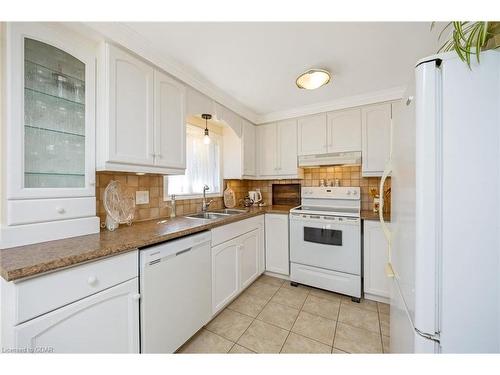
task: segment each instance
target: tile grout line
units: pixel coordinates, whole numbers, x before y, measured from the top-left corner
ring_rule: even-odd
[[[340,312],[342,305],[342,299],[340,299],[339,308],[337,314],[336,324],[335,327],[334,336],[332,344],[332,349],[331,353],[333,354],[334,347],[335,349],[336,349],[334,346],[335,340],[337,333],[337,329],[339,322]],[[340,349],[338,349],[338,350],[342,350]]]
[[[218,334],[215,332],[209,330],[205,327],[201,329],[203,330],[204,329],[209,332],[223,339],[232,343],[233,344],[226,353],[227,354],[233,348],[236,343],[231,340],[227,338],[222,336],[223,335]]]
[[[229,304],[217,314],[215,318],[213,318],[210,322],[206,324],[203,328],[212,333],[218,336],[231,342],[233,342],[233,344],[227,353],[229,353],[236,344],[237,344],[255,353],[254,351],[240,344],[238,344],[238,340],[243,336],[248,329],[253,323],[256,319],[256,317],[253,317],[235,310],[229,308],[230,304]],[[218,317],[225,309],[229,309],[229,310],[243,315],[252,318],[252,320],[249,325],[245,330],[234,342],[208,329],[207,328],[209,323]],[[259,279],[258,277],[250,286],[246,288],[244,292]],[[279,287],[273,294],[271,297],[272,298],[277,292],[281,287]],[[267,304],[270,300],[263,306],[262,311]],[[265,283],[267,284],[265,285],[271,285],[269,284]],[[277,285],[272,285],[275,286]]]
[[[245,314],[227,307],[230,310],[252,318],[252,321],[249,326],[238,339],[235,344],[245,347],[237,343],[237,342],[244,334],[256,319],[257,320],[289,332],[284,342],[281,347],[280,352],[281,352],[291,332],[300,336],[324,345],[329,345],[315,339],[292,331],[293,328],[301,312],[305,312],[330,320],[335,320],[316,314],[310,313],[304,310],[303,309],[308,297],[313,296],[322,300],[332,302],[336,301],[321,295],[316,295],[310,292],[315,288],[309,288],[305,289],[305,297],[306,297],[302,303],[296,318],[290,329],[289,330],[272,323],[257,318],[271,301],[276,304],[290,308],[296,308],[280,302],[272,301],[272,298],[278,293],[280,289],[288,289],[295,290],[284,286],[289,281],[284,281],[277,289],[262,307],[256,317]],[[339,308],[337,312],[337,317],[335,321],[335,326],[334,335],[331,347],[332,348],[331,352],[332,354],[334,349],[340,350],[349,354],[349,352],[339,349],[334,346],[340,315],[340,310],[343,305],[367,312],[375,312],[374,310],[357,306],[352,306],[345,302],[345,296],[339,295],[338,302],[339,300]],[[380,341],[382,338],[381,325],[378,304],[376,306],[377,317],[379,324]],[[370,333],[377,333],[364,328],[355,326],[347,323],[341,322],[341,323],[353,328],[365,330]],[[269,286],[277,287],[277,285],[263,281],[259,281]],[[252,293],[248,293],[260,297],[257,293]],[[382,353],[383,351],[383,342],[381,340],[382,347]],[[250,351],[251,349],[244,347]],[[259,280],[257,278],[254,282]]]
[[[277,288],[277,289],[270,298],[263,306],[259,313],[256,317],[252,317],[253,319],[252,321],[242,334],[240,336],[236,342],[234,343],[237,344],[240,338],[245,334],[253,323],[257,320],[257,316],[262,312],[267,305],[282,286],[281,286]],[[252,350],[244,346],[240,344],[238,344],[246,348],[247,349]],[[258,280],[258,278],[254,281],[254,282]],[[255,352],[254,353],[258,354],[260,353]]]
[[[279,352],[281,353],[289,337],[292,332],[301,337],[311,340],[320,344],[330,346],[323,342],[296,332],[292,331],[301,312],[305,312],[327,319],[334,320],[329,317],[325,317],[321,315],[305,311],[304,307],[307,300],[311,295],[324,301],[333,302],[339,301],[339,307],[337,311],[335,323],[333,339],[331,347],[331,354],[334,349],[347,353],[349,353],[341,349],[336,348],[334,344],[338,329],[340,314],[342,306],[352,307],[367,312],[376,312],[370,309],[364,308],[360,306],[352,306],[348,304],[342,296],[338,296],[339,298],[332,299],[325,296],[313,294],[314,288],[306,288],[304,294],[305,298],[298,309],[295,307],[280,302],[272,301],[275,295],[282,289],[286,289],[295,290],[287,286],[287,280],[283,280],[279,286],[274,283],[272,283],[257,279],[253,282],[257,281],[268,286],[277,287],[274,293],[269,297],[265,303],[260,309],[258,314],[254,317],[233,309],[228,306],[224,308],[240,314],[252,319],[249,325],[244,331],[235,341],[229,350],[228,353],[237,345],[238,345],[254,353],[254,351],[238,343],[241,338],[248,330],[251,325],[257,320],[288,332],[286,337],[282,344]],[[276,304],[298,310],[298,313],[290,329],[283,328],[273,323],[258,319],[264,309],[269,305],[271,301]],[[378,331],[380,338],[383,352],[383,345],[380,316],[381,313],[377,302],[376,309],[378,322],[379,326]],[[343,323],[351,327],[359,329],[363,329],[368,332],[374,333],[376,332],[359,327],[353,326],[349,324]],[[207,329],[210,332],[230,342],[233,341]],[[248,293],[255,296],[262,297],[257,293],[253,292]]]
[[[310,290],[307,290],[306,298],[304,300],[294,321],[289,331],[287,336],[283,342],[279,352],[281,355],[284,346],[290,335],[291,332],[292,334],[292,330],[299,316],[302,311],[304,305],[307,299],[310,294]]]
[[[258,354],[258,353],[248,348],[243,345],[239,344],[236,341],[231,348],[227,353],[228,354],[230,353],[233,348],[237,345],[242,347],[250,351],[252,355],[253,354]],[[233,353],[236,354],[245,354],[243,353]]]
[[[377,316],[379,324],[380,340],[382,349],[382,353],[384,353],[385,352],[383,343],[382,334],[381,326],[380,315],[380,310],[377,301]]]
[[[228,309],[232,311],[237,312],[246,316],[250,317],[255,320],[257,318],[241,312],[230,308],[230,305],[246,292],[247,292],[251,295],[255,296],[260,297],[259,295],[248,292],[248,290],[254,283],[258,281],[259,277],[253,282],[247,288],[230,303],[225,307],[224,308],[224,309]],[[282,286],[280,286],[263,306],[261,310],[257,315],[257,317],[264,308],[270,301],[281,287]],[[266,283],[264,284],[269,285],[271,285]],[[273,286],[275,287],[277,285],[272,285]]]
[[[313,341],[320,344],[331,347],[329,346],[331,345],[325,344],[325,343],[318,340],[304,335],[296,332],[290,331],[290,333],[294,333],[294,334],[302,337]],[[298,354],[306,354],[304,353],[295,353]]]

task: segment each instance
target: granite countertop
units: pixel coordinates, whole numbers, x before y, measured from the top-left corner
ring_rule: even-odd
[[[361,219],[364,220],[373,220],[378,221],[379,219],[379,213],[374,213],[373,210],[362,210],[361,213]],[[388,222],[390,222],[390,213],[384,213],[384,220]]]
[[[0,250],[0,274],[5,280],[10,281],[33,276],[59,269],[133,250],[137,248],[169,240],[210,229],[266,213],[288,214],[291,206],[275,206],[251,207],[244,213],[213,220],[193,219],[180,216],[173,219],[158,219],[134,223],[130,226],[123,225],[113,232],[103,230],[99,233],[22,246]]]

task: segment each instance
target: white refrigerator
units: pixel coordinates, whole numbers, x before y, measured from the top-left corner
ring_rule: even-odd
[[[407,95],[393,113],[391,155],[384,176],[390,175],[392,192],[391,211],[391,233],[380,218],[389,243],[387,273],[391,279],[390,344],[392,353],[477,353],[500,352],[500,84],[500,51],[490,51],[482,54],[480,64],[473,61],[471,70],[453,53],[432,56],[418,62]]]

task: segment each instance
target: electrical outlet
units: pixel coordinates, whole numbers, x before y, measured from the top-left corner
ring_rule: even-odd
[[[149,191],[136,191],[136,204],[140,205],[141,204],[148,204],[149,202]]]

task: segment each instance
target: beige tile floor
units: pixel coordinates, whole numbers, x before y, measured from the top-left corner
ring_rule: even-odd
[[[234,301],[178,350],[179,353],[376,353],[389,352],[389,305],[363,299],[360,303],[352,302],[350,298],[342,295],[304,286],[294,287],[287,281],[265,275],[262,275]]]

